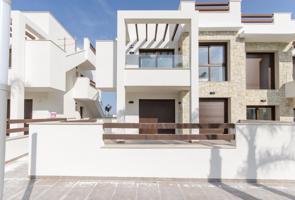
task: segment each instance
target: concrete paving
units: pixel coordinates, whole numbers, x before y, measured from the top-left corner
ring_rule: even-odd
[[[75,178],[46,178],[34,180],[30,180],[27,176],[27,156],[6,165],[6,171],[4,200],[26,200],[30,199],[43,200],[195,200],[199,199],[204,200],[234,200],[238,199],[247,200],[256,200],[260,199],[271,200],[295,200],[295,183],[279,183],[255,184],[235,182],[217,183],[210,183],[198,181],[187,181],[181,180],[177,181],[143,180],[113,180],[86,178],[81,179]]]

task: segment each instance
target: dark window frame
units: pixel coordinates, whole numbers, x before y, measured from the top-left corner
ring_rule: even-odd
[[[248,74],[247,73],[247,69],[246,70],[246,89],[253,90],[251,89],[257,90],[261,89],[268,90],[272,90],[276,89],[276,65],[275,67],[276,57],[275,52],[246,52],[246,59],[248,59],[248,55],[266,55],[271,55],[271,59],[270,62],[272,62],[271,69],[271,74],[269,78],[271,79],[270,82],[270,87],[266,88],[268,89],[262,88],[261,83],[259,83],[259,88],[252,88],[248,86],[247,78]],[[260,80],[258,81],[261,81],[261,76],[260,78],[259,76]],[[247,65],[246,64],[246,69],[247,67]]]
[[[168,54],[166,55],[170,55],[174,56],[175,54],[175,49],[139,49],[139,55],[142,56],[155,55],[155,56],[162,55],[161,53],[170,53],[172,54]],[[158,57],[155,58],[156,63],[154,68],[162,68],[158,66]],[[143,67],[141,64],[141,57],[139,59],[139,68],[146,68],[148,67]],[[172,59],[173,64],[172,68],[176,67],[175,66],[175,61],[176,60]]]
[[[255,109],[255,120],[261,120],[259,119],[258,118],[258,112],[259,108],[269,108],[273,109],[271,111],[272,119],[269,121],[275,121],[276,119],[276,107],[274,106],[257,106],[247,105],[247,112],[249,108],[250,109]],[[248,117],[247,120],[249,120]]]
[[[208,67],[208,82],[223,82],[228,81],[228,43],[226,42],[215,42],[213,43],[209,42],[209,43],[207,43],[203,42],[199,43],[199,48],[202,47],[207,47],[208,49],[208,58],[207,56],[208,61],[208,65],[201,65],[199,62],[199,68],[204,67]],[[213,46],[222,46],[224,49],[223,57],[224,59],[224,63],[218,64],[210,64],[210,47]],[[211,78],[211,72],[210,68],[213,67],[219,67],[222,66],[225,70],[225,76],[223,81],[212,81]]]

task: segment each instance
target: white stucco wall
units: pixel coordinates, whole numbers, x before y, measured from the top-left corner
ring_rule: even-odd
[[[208,179],[208,178],[237,179],[295,180],[295,124],[261,124],[249,123],[247,124],[238,124],[236,131],[236,147],[223,149],[215,148],[175,148],[171,147],[163,148],[159,148],[146,146],[142,148],[108,148],[104,144],[102,138],[103,131],[101,124],[31,124],[30,129],[30,163],[29,174],[40,176],[83,176],[106,177],[147,177],[170,178],[187,178]]]

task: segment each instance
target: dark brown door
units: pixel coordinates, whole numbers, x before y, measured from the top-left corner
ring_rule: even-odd
[[[7,119],[10,119],[10,101],[8,98],[7,103]],[[10,127],[9,123],[7,123],[7,129],[11,128]],[[6,135],[9,136],[9,134]]]
[[[203,124],[222,123],[227,123],[228,121],[228,100],[226,99],[221,99],[205,98],[201,98],[200,101],[200,123]],[[201,128],[200,133],[224,133],[225,130],[221,129],[220,130],[212,129],[202,129]]]
[[[175,123],[175,100],[139,100],[139,116],[140,120],[138,120],[142,123]],[[145,129],[141,129],[140,132],[142,134],[158,134],[156,133],[163,134],[175,134],[175,130],[174,129],[168,130],[158,129],[160,130],[154,129],[148,129],[150,130]]]
[[[33,104],[33,100],[31,99],[27,99],[25,100],[24,111],[24,118],[27,119],[32,119]],[[30,125],[26,124],[25,123],[25,127],[27,127]],[[28,132],[25,132],[25,134],[28,134]]]

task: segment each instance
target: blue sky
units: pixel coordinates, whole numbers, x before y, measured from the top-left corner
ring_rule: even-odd
[[[33,11],[50,11],[73,36],[77,38],[79,44],[81,44],[83,37],[89,37],[92,41],[104,39],[114,39],[116,36],[116,10],[163,10],[176,9],[178,8],[179,0],[14,0],[12,5],[14,10]],[[295,18],[295,0],[242,0],[242,9],[244,13],[262,13],[285,12],[293,12],[293,18]],[[113,110],[115,110],[115,95],[111,93],[105,93],[103,96],[103,101],[104,105],[109,104],[113,105]],[[220,1],[218,0],[209,0],[212,1]],[[204,2],[208,0],[200,0]]]

